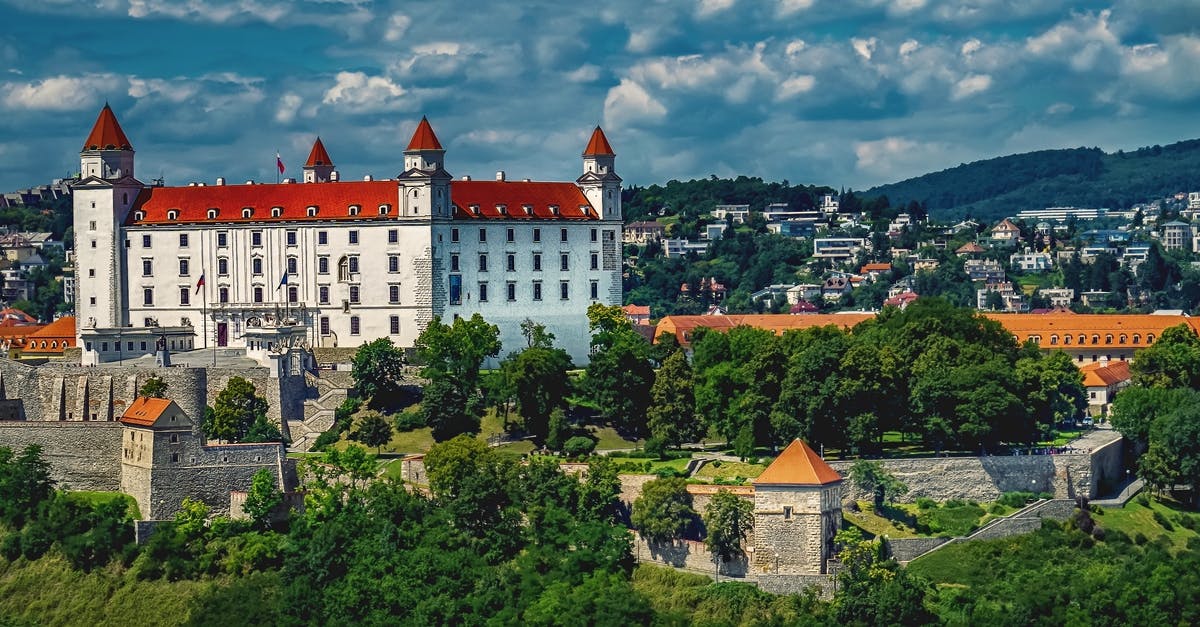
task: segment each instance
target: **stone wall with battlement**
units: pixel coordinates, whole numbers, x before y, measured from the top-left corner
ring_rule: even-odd
[[[121,425],[117,423],[65,422],[6,422],[0,422],[0,446],[8,447],[18,452],[32,444],[42,446],[43,457],[50,465],[51,476],[60,487],[77,490],[116,491],[120,489],[121,455]]]
[[[670,543],[649,543],[635,532],[633,532],[634,554],[637,561],[693,570],[706,573],[711,575],[716,573],[716,565],[712,554],[703,542],[692,540],[681,540]],[[737,558],[720,564],[720,576],[746,577],[748,570],[748,557]]]

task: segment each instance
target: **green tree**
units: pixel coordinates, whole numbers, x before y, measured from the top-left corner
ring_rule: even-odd
[[[908,492],[908,486],[899,480],[884,468],[881,462],[864,460],[860,459],[854,463],[850,470],[850,476],[855,485],[861,490],[872,494],[876,511],[881,511],[885,504]]]
[[[268,406],[266,399],[258,395],[255,386],[244,378],[235,376],[230,379],[226,386],[219,394],[213,406],[210,419],[205,421],[204,432],[207,437],[234,442],[241,442],[256,422],[265,422]]]
[[[629,326],[625,325],[611,332],[601,331],[593,339],[593,345],[599,347],[592,355],[586,370],[584,384],[588,394],[605,415],[618,429],[634,435],[644,434],[646,429],[646,411],[650,401],[650,390],[654,381],[654,371],[650,361],[650,345]],[[606,336],[602,342],[596,339],[601,333]]]
[[[370,400],[373,407],[391,407],[401,395],[404,360],[403,350],[393,344],[391,338],[380,338],[358,347],[352,360],[352,368],[351,375],[355,385],[356,392],[361,396]]]
[[[664,478],[650,481],[643,485],[641,493],[632,504],[631,523],[648,542],[666,543],[682,537],[685,531],[695,518],[696,514],[691,505],[691,498],[686,489],[686,481],[681,478]]]
[[[152,376],[145,381],[139,390],[138,395],[145,398],[156,398],[165,399],[168,387],[167,382],[160,377]]]
[[[833,618],[837,625],[920,625],[936,623],[938,619],[925,606],[925,598],[930,586],[926,581],[910,574],[893,560],[882,557],[882,546],[879,542],[864,541],[857,529],[838,532],[836,543],[840,546],[839,559],[843,567],[837,576],[838,590],[833,603]]]
[[[350,434],[351,439],[361,442],[367,446],[373,446],[377,448],[377,453],[381,452],[381,447],[390,441],[392,434],[392,426],[379,412],[369,412],[361,418],[358,428]]]
[[[675,352],[665,359],[655,378],[651,391],[651,401],[647,413],[647,426],[652,437],[661,439],[670,446],[677,447],[682,443],[695,441],[704,435],[704,424],[696,417],[692,370],[684,352],[680,350]]]
[[[702,515],[707,534],[705,538],[706,546],[724,562],[743,556],[745,552],[742,546],[753,526],[753,502],[736,496],[727,490],[721,489],[713,496]]]
[[[276,480],[268,469],[264,468],[259,470],[254,474],[243,506],[243,510],[256,528],[265,529],[269,528],[271,515],[283,502],[283,495],[278,489]]]
[[[469,319],[458,317],[448,326],[435,317],[416,340],[417,356],[424,366],[420,374],[429,381],[424,391],[422,409],[427,422],[434,430],[434,438],[443,441],[460,434],[477,432],[484,405],[480,392],[480,369],[485,359],[497,356],[501,348],[498,327],[487,323],[478,313]]]
[[[524,422],[526,430],[537,439],[544,442],[549,434],[549,419],[554,410],[563,408],[569,389],[568,371],[572,366],[570,357],[563,349],[553,347],[554,336],[542,326],[526,320],[521,327],[529,345],[523,350],[508,357],[502,365],[504,377],[512,387],[518,411]]]
[[[1138,351],[1136,360],[1131,364],[1133,384],[1147,387],[1171,388],[1176,387],[1200,388],[1200,339],[1188,325],[1182,324],[1164,330],[1159,338],[1151,345]]]
[[[54,495],[54,482],[50,476],[50,466],[42,457],[42,448],[38,445],[29,445],[18,455],[10,448],[0,446],[0,522],[12,528],[20,528],[33,516],[39,507]]]

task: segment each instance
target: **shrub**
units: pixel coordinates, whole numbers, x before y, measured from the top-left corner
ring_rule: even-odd
[[[583,436],[576,436],[567,440],[564,444],[564,452],[568,455],[574,457],[578,457],[587,455],[593,452],[596,446],[596,441],[590,438]]]
[[[938,507],[936,503],[933,499],[927,497],[918,497],[915,502],[919,510],[925,510],[930,509]]]
[[[963,501],[959,499],[951,499],[944,502],[944,507],[949,508],[959,508],[968,505]]]
[[[1178,519],[1178,524],[1183,527],[1196,532],[1198,524],[1195,517],[1187,515],[1180,515]]]
[[[710,462],[711,467],[716,468],[720,468],[722,465],[722,461],[720,460],[712,460],[714,461]]]
[[[1150,504],[1150,498],[1148,494],[1142,493],[1135,498],[1135,502],[1139,505],[1148,507]]]
[[[395,428],[397,432],[406,432],[427,426],[425,418],[420,410],[416,408],[411,408],[398,413],[394,420]]]
[[[1005,506],[1015,508],[1020,508],[1034,501],[1036,497],[1033,493],[1029,492],[1012,491],[1003,493],[996,502]]]
[[[989,507],[989,513],[996,515],[1002,515],[1007,511],[1004,505],[998,502]]]
[[[861,511],[861,507],[859,505],[857,501],[849,501],[845,506],[845,510],[852,512],[857,513]]]
[[[671,467],[663,467],[658,469],[655,473],[659,478],[671,478],[675,477],[686,478],[686,474]]]
[[[352,416],[360,410],[362,404],[362,400],[358,398],[348,397],[336,408],[334,413],[335,421],[335,428],[339,433],[349,431],[352,426]]]
[[[320,452],[325,451],[331,445],[339,441],[340,437],[340,433],[336,427],[320,434],[310,449],[311,452]]]
[[[1157,523],[1167,531],[1173,531],[1174,526],[1167,517],[1160,512],[1155,510],[1152,515],[1155,522]]]
[[[651,437],[645,441],[643,448],[647,455],[651,455],[658,459],[665,459],[665,454],[667,446],[667,443],[665,439],[660,437]]]
[[[1141,546],[1145,545],[1148,541],[1147,536],[1140,532],[1136,532],[1134,535],[1133,540],[1136,545]]]
[[[1096,524],[1092,531],[1092,537],[1099,541],[1104,541],[1106,538],[1106,530],[1102,527]]]
[[[1054,499],[1054,494],[1049,492],[1041,492],[1037,494],[1037,499],[1046,500],[1050,500]]]

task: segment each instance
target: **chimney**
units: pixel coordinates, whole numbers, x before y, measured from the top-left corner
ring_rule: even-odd
[[[501,182],[505,181],[506,179],[505,172],[502,170],[500,170],[496,172],[495,180]]]
[[[247,185],[252,185],[254,184],[254,180],[253,179],[249,179],[244,183]]]
[[[1101,367],[1107,367],[1109,363],[1109,359],[1107,355],[1100,357],[1099,362],[1101,365]]]
[[[330,181],[333,182],[338,182],[340,179],[340,174],[337,170],[333,170],[330,174]]]
[[[472,180],[470,175],[463,175],[461,178],[462,181],[470,181]]]
[[[217,177],[216,180],[215,184],[218,186],[224,186],[225,184],[225,178],[223,177]]]
[[[372,175],[368,174],[363,177],[363,181],[368,182],[370,182],[374,180]]]
[[[188,187],[196,187],[196,182],[193,181],[188,183]]]

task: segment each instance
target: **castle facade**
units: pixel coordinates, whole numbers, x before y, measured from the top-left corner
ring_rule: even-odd
[[[81,151],[81,178],[74,186],[77,339],[85,366],[153,353],[157,347],[181,350],[217,347],[272,349],[276,343],[354,347],[384,336],[409,347],[434,316],[446,319],[478,313],[500,328],[505,353],[523,345],[519,325],[526,317],[546,326],[579,364],[586,363],[590,339],[585,309],[592,303],[621,304],[621,179],[615,172],[615,154],[602,130],[596,127],[582,156],[582,175],[574,182],[509,181],[501,171],[494,180],[454,179],[445,169],[445,151],[428,121],[422,118],[403,153],[403,169],[391,180],[342,181],[321,139],[316,139],[300,181],[233,184],[147,185],[135,177],[134,151],[110,107],[104,106]]]

